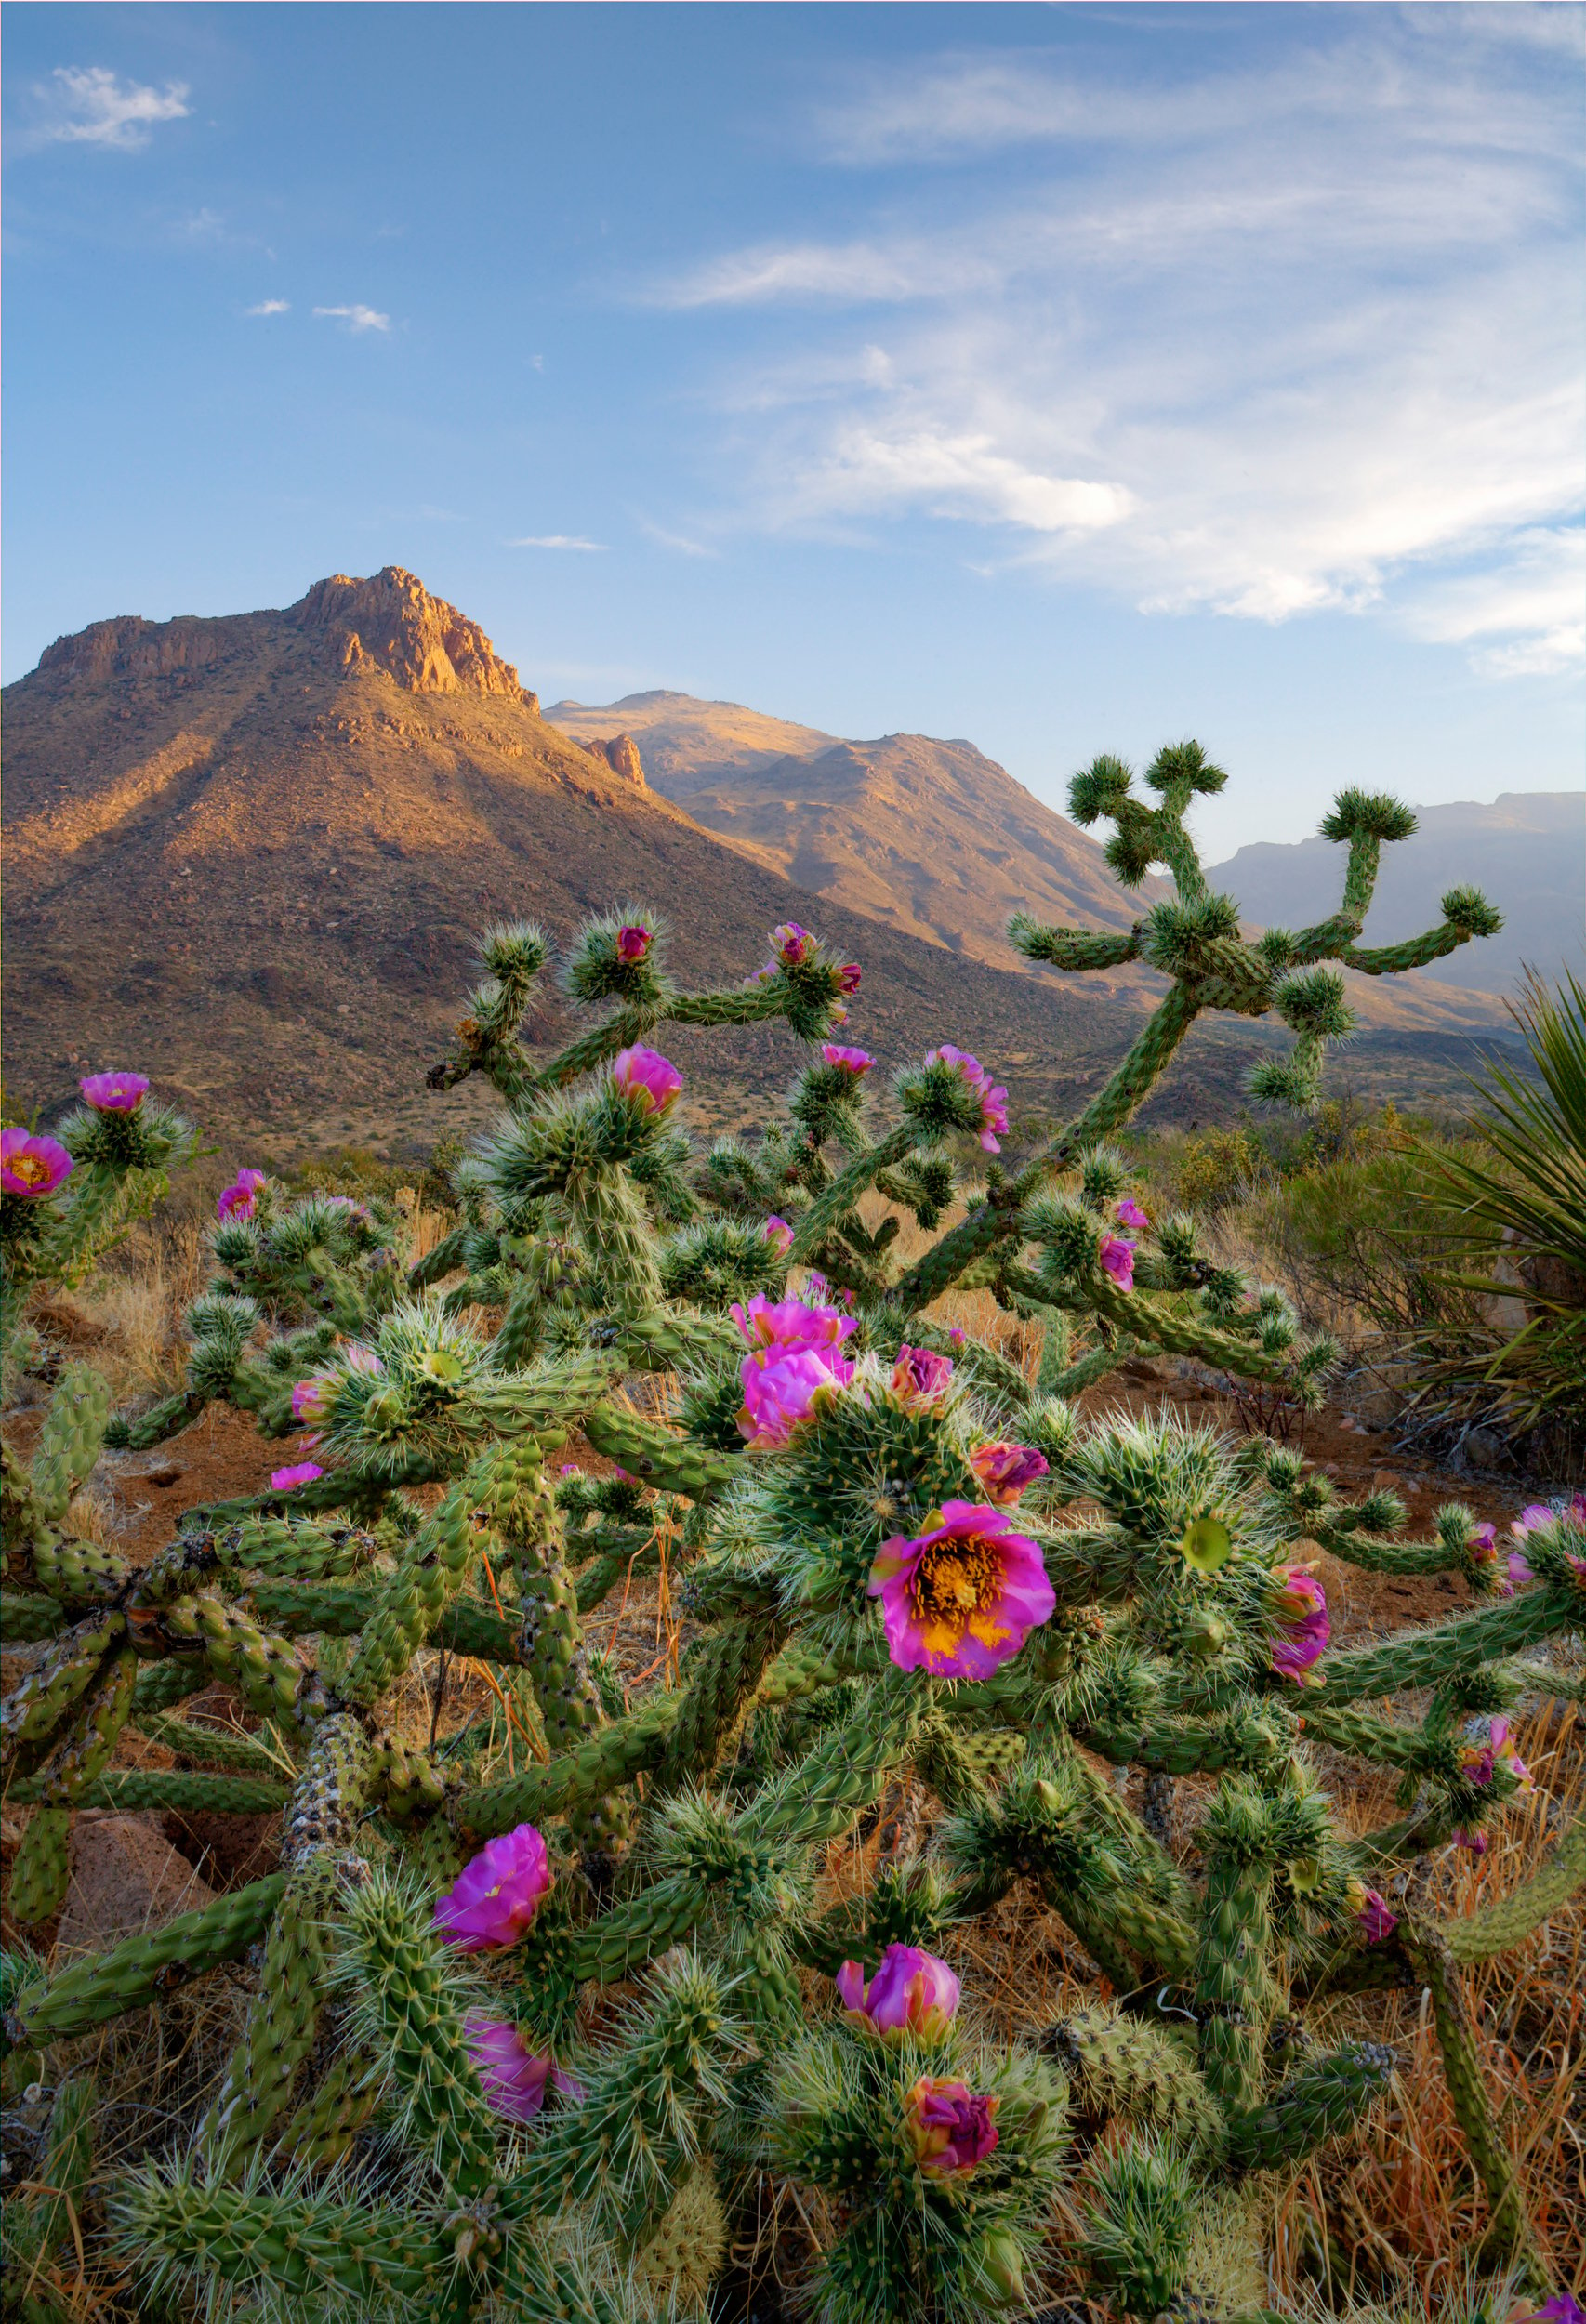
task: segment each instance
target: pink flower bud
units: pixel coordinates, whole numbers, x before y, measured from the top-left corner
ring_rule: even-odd
[[[846,2012],[883,2036],[903,2037],[905,2033],[928,2040],[944,2033],[957,2012],[960,1996],[959,1979],[944,1961],[916,1947],[893,1942],[885,1948],[879,1968],[867,1986],[861,1964],[845,1961],[834,1979]]]
[[[773,952],[782,963],[790,967],[801,966],[811,957],[814,949],[814,938],[798,923],[780,924],[773,931],[769,939]]]
[[[1099,1258],[1101,1266],[1122,1291],[1132,1291],[1135,1248],[1126,1239],[1105,1235],[1100,1242]]]
[[[317,1480],[324,1474],[324,1469],[311,1461],[305,1461],[271,1472],[270,1482],[272,1489],[281,1492],[290,1491]]]
[[[994,2151],[999,2140],[994,2119],[999,2104],[998,2096],[972,2093],[963,2082],[923,2076],[912,2087],[905,2101],[905,2123],[920,2171],[939,2174],[968,2172]]]
[[[662,1113],[670,1107],[683,1086],[683,1076],[669,1061],[655,1051],[639,1044],[620,1051],[613,1061],[613,1081],[647,1113]]]
[[[645,959],[652,944],[654,932],[642,924],[623,925],[618,931],[615,941],[615,949],[618,959],[628,965]]]
[[[827,1065],[857,1079],[869,1072],[873,1067],[874,1060],[861,1049],[826,1042],[822,1045],[822,1058]]]
[[[1037,1449],[1023,1445],[999,1441],[982,1445],[969,1454],[970,1465],[981,1482],[990,1502],[1000,1508],[1011,1505],[1028,1486],[1049,1473],[1049,1463]]]
[[[779,1216],[773,1215],[766,1220],[761,1229],[761,1237],[778,1257],[784,1257],[790,1248],[794,1238],[794,1232],[790,1223]]]
[[[938,1401],[952,1382],[954,1367],[950,1358],[903,1343],[892,1369],[891,1383],[893,1393],[907,1406],[921,1406]]]

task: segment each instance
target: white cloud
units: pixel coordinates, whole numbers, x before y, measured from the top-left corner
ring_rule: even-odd
[[[39,89],[43,117],[35,134],[37,141],[93,144],[122,151],[136,151],[148,143],[152,125],[189,116],[189,86],[181,83],[168,83],[163,91],[119,76],[105,67],[63,67],[55,69],[50,84]]]
[[[283,299],[267,299],[246,309],[245,313],[251,317],[267,317],[289,312],[289,302]]]
[[[667,528],[636,512],[633,520],[645,535],[659,545],[694,559],[718,560],[722,553],[720,548],[691,536]]]
[[[561,535],[540,536],[522,536],[509,540],[506,545],[509,547],[591,552],[603,551],[608,546],[585,537]]]
[[[1586,413],[1579,329],[1580,11],[1566,42],[1540,10],[1320,11],[1304,51],[1234,76],[1085,83],[1020,59],[955,57],[859,93],[820,124],[826,152],[841,161],[981,158],[946,205],[919,170],[890,181],[879,223],[852,205],[847,231],[826,242],[762,243],[707,258],[654,294],[678,309],[716,309],[752,349],[758,309],[789,305],[850,310],[802,325],[794,354],[779,324],[720,388],[724,458],[738,457],[743,522],[826,533],[913,518],[976,527],[993,567],[1024,566],[1127,596],[1145,609],[1279,621],[1329,607],[1382,619],[1464,651],[1491,677],[1560,668],[1579,652],[1579,596],[1569,601],[1563,567],[1578,551]],[[1000,145],[1060,147],[1056,168],[986,169]]]
[[[361,333],[372,330],[386,333],[390,329],[390,317],[361,303],[343,305],[315,306],[312,311],[315,316],[345,320],[350,332]]]

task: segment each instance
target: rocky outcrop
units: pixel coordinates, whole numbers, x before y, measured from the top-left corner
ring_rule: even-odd
[[[190,684],[192,675],[271,644],[284,625],[317,666],[351,677],[382,671],[406,693],[496,697],[538,714],[538,698],[522,685],[516,668],[498,656],[483,629],[446,601],[430,595],[416,575],[391,565],[365,579],[337,574],[315,584],[300,601],[282,613],[212,618],[179,616],[162,624],[129,615],[108,620],[56,640],[40,657],[39,673],[76,688],[161,679]]]
[[[431,596],[415,574],[391,565],[367,579],[335,574],[314,585],[286,616],[310,636],[324,636],[350,673],[379,667],[404,690],[416,693],[469,693],[524,702],[525,693],[514,667],[498,657],[482,629],[447,602]]]
[[[582,746],[605,763],[615,773],[641,789],[648,788],[638,747],[632,737],[625,733],[605,739],[590,739]]]
[[[181,1912],[200,1908],[213,1901],[215,1893],[190,1863],[166,1840],[154,1815],[86,1811],[77,1817],[73,1834],[71,1883],[58,1930],[57,1949],[62,1957],[100,1950],[126,1936],[163,1925]]]

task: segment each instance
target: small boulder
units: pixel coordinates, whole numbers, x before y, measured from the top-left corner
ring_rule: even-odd
[[[126,1814],[85,1809],[77,1816],[73,1835],[71,1882],[57,1933],[58,1957],[100,1951],[129,1935],[165,1924],[179,1914],[213,1903],[216,1893],[165,1838],[154,1813]]]

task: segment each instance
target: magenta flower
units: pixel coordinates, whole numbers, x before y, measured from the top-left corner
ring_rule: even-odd
[[[930,2040],[945,2032],[957,2012],[960,1996],[959,1979],[944,1961],[914,1946],[892,1942],[886,1947],[878,1974],[867,1984],[860,1962],[844,1961],[834,1979],[846,2013],[883,2035],[911,2034]]]
[[[1513,2320],[1513,2324],[1586,2324],[1586,2310],[1571,2292],[1566,2291],[1553,2295],[1540,2308]]]
[[[811,1351],[837,1351],[858,1327],[852,1319],[840,1316],[834,1308],[810,1304],[792,1297],[774,1302],[756,1293],[746,1308],[734,1302],[730,1312],[746,1344],[756,1356],[773,1353],[778,1356]],[[824,1279],[812,1275],[811,1282],[826,1288]]]
[[[548,2087],[578,2100],[586,2094],[576,2080],[555,2067],[550,2057],[531,2053],[514,2023],[474,2009],[464,2017],[464,2040],[491,2110],[511,2121],[527,2122],[542,2109]]]
[[[641,924],[620,926],[615,941],[615,950],[618,960],[631,965],[646,958],[654,939],[654,931]]]
[[[1453,1830],[1452,1837],[1454,1844],[1478,1857],[1487,1853],[1490,1844],[1487,1835],[1480,1830],[1458,1827]]]
[[[1466,1552],[1480,1578],[1500,1596],[1507,1598],[1514,1594],[1514,1578],[1512,1571],[1500,1573],[1495,1526],[1487,1523],[1474,1530]]]
[[[969,1463],[992,1503],[1001,1509],[1015,1502],[1025,1488],[1049,1472],[1049,1463],[1036,1448],[1018,1444],[999,1441],[982,1445],[969,1454]]]
[[[1534,1789],[1534,1783],[1525,1763],[1508,1745],[1511,1729],[1508,1719],[1500,1717],[1491,1720],[1487,1739],[1482,1744],[1468,1743],[1461,1746],[1459,1754],[1461,1772],[1466,1781],[1478,1787],[1490,1785],[1497,1766],[1503,1766],[1522,1789]]]
[[[446,1942],[462,1951],[470,1952],[513,1946],[527,1930],[552,1882],[546,1842],[536,1827],[523,1822],[509,1832],[488,1841],[434,1905],[433,1922]]]
[[[998,2096],[972,2093],[960,2081],[921,2076],[905,2097],[905,2124],[920,2171],[942,2174],[970,2172],[994,2151],[999,2140],[994,2119],[999,2104]]]
[[[946,1335],[954,1348],[961,1350],[967,1342],[967,1332],[960,1327],[949,1327]]]
[[[791,1247],[794,1237],[794,1230],[788,1221],[777,1215],[773,1215],[766,1220],[761,1229],[761,1237],[771,1248],[777,1257],[784,1257]]]
[[[889,1656],[901,1670],[925,1669],[934,1675],[983,1680],[1019,1652],[1030,1631],[1050,1618],[1056,1601],[1038,1543],[1011,1529],[1009,1518],[996,1508],[948,1499],[920,1537],[892,1537],[883,1543],[871,1572],[866,1594],[880,1598]]]
[[[55,1140],[33,1134],[19,1124],[0,1129],[0,1187],[7,1193],[33,1200],[52,1194],[71,1173],[75,1165],[70,1153]]]
[[[817,1411],[817,1399],[852,1380],[853,1364],[825,1351],[804,1350],[773,1355],[750,1354],[740,1367],[745,1403],[737,1415],[737,1426],[751,1449],[778,1449],[787,1444],[795,1429]]]
[[[236,1180],[223,1190],[217,1202],[217,1217],[223,1221],[232,1218],[249,1220],[254,1216],[258,1193],[266,1184],[266,1173],[256,1169],[244,1167],[238,1173]]]
[[[1116,1215],[1120,1223],[1137,1231],[1148,1229],[1151,1223],[1147,1213],[1130,1197],[1126,1197],[1117,1204]]]
[[[1507,1562],[1508,1591],[1503,1593],[1512,1596],[1516,1587],[1535,1579],[1534,1571],[1522,1552],[1516,1550],[1509,1552]]]
[[[1133,1287],[1134,1246],[1126,1239],[1110,1235],[1104,1235],[1100,1243],[1099,1257],[1101,1266],[1121,1290],[1131,1291]]]
[[[311,1461],[305,1461],[271,1472],[270,1482],[272,1489],[282,1492],[290,1491],[317,1480],[324,1474],[323,1467]]]
[[[773,952],[784,965],[790,967],[801,966],[809,959],[814,949],[815,941],[808,931],[797,923],[784,923],[773,929],[769,939]]]
[[[132,1113],[138,1109],[150,1087],[149,1077],[134,1073],[107,1071],[79,1078],[79,1088],[86,1102],[97,1110],[117,1113]]]
[[[838,971],[838,988],[843,996],[852,997],[859,989],[862,979],[862,971],[860,964],[850,962],[841,965]],[[839,1021],[846,1021],[846,1011],[839,1011]]]
[[[872,1069],[875,1061],[861,1049],[826,1042],[822,1045],[822,1058],[827,1065],[857,1080]]]
[[[1368,1946],[1385,1942],[1398,1924],[1398,1919],[1380,1893],[1355,1880],[1349,1883],[1349,1900],[1364,1939]]]
[[[921,1406],[938,1401],[951,1384],[954,1369],[952,1359],[903,1342],[892,1373],[891,1385],[894,1395],[909,1406]]]
[[[1301,1685],[1323,1684],[1307,1673],[1323,1654],[1330,1639],[1330,1624],[1324,1588],[1315,1576],[1298,1566],[1275,1567],[1274,1578],[1281,1585],[1272,1601],[1279,1630],[1271,1648],[1271,1669]]]
[[[615,1083],[647,1114],[665,1112],[675,1101],[683,1085],[683,1076],[670,1062],[654,1050],[637,1044],[619,1052],[613,1062],[612,1071]]]
[[[340,1385],[334,1374],[321,1374],[308,1377],[297,1382],[292,1391],[291,1405],[293,1418],[300,1423],[315,1423],[325,1419]]]

